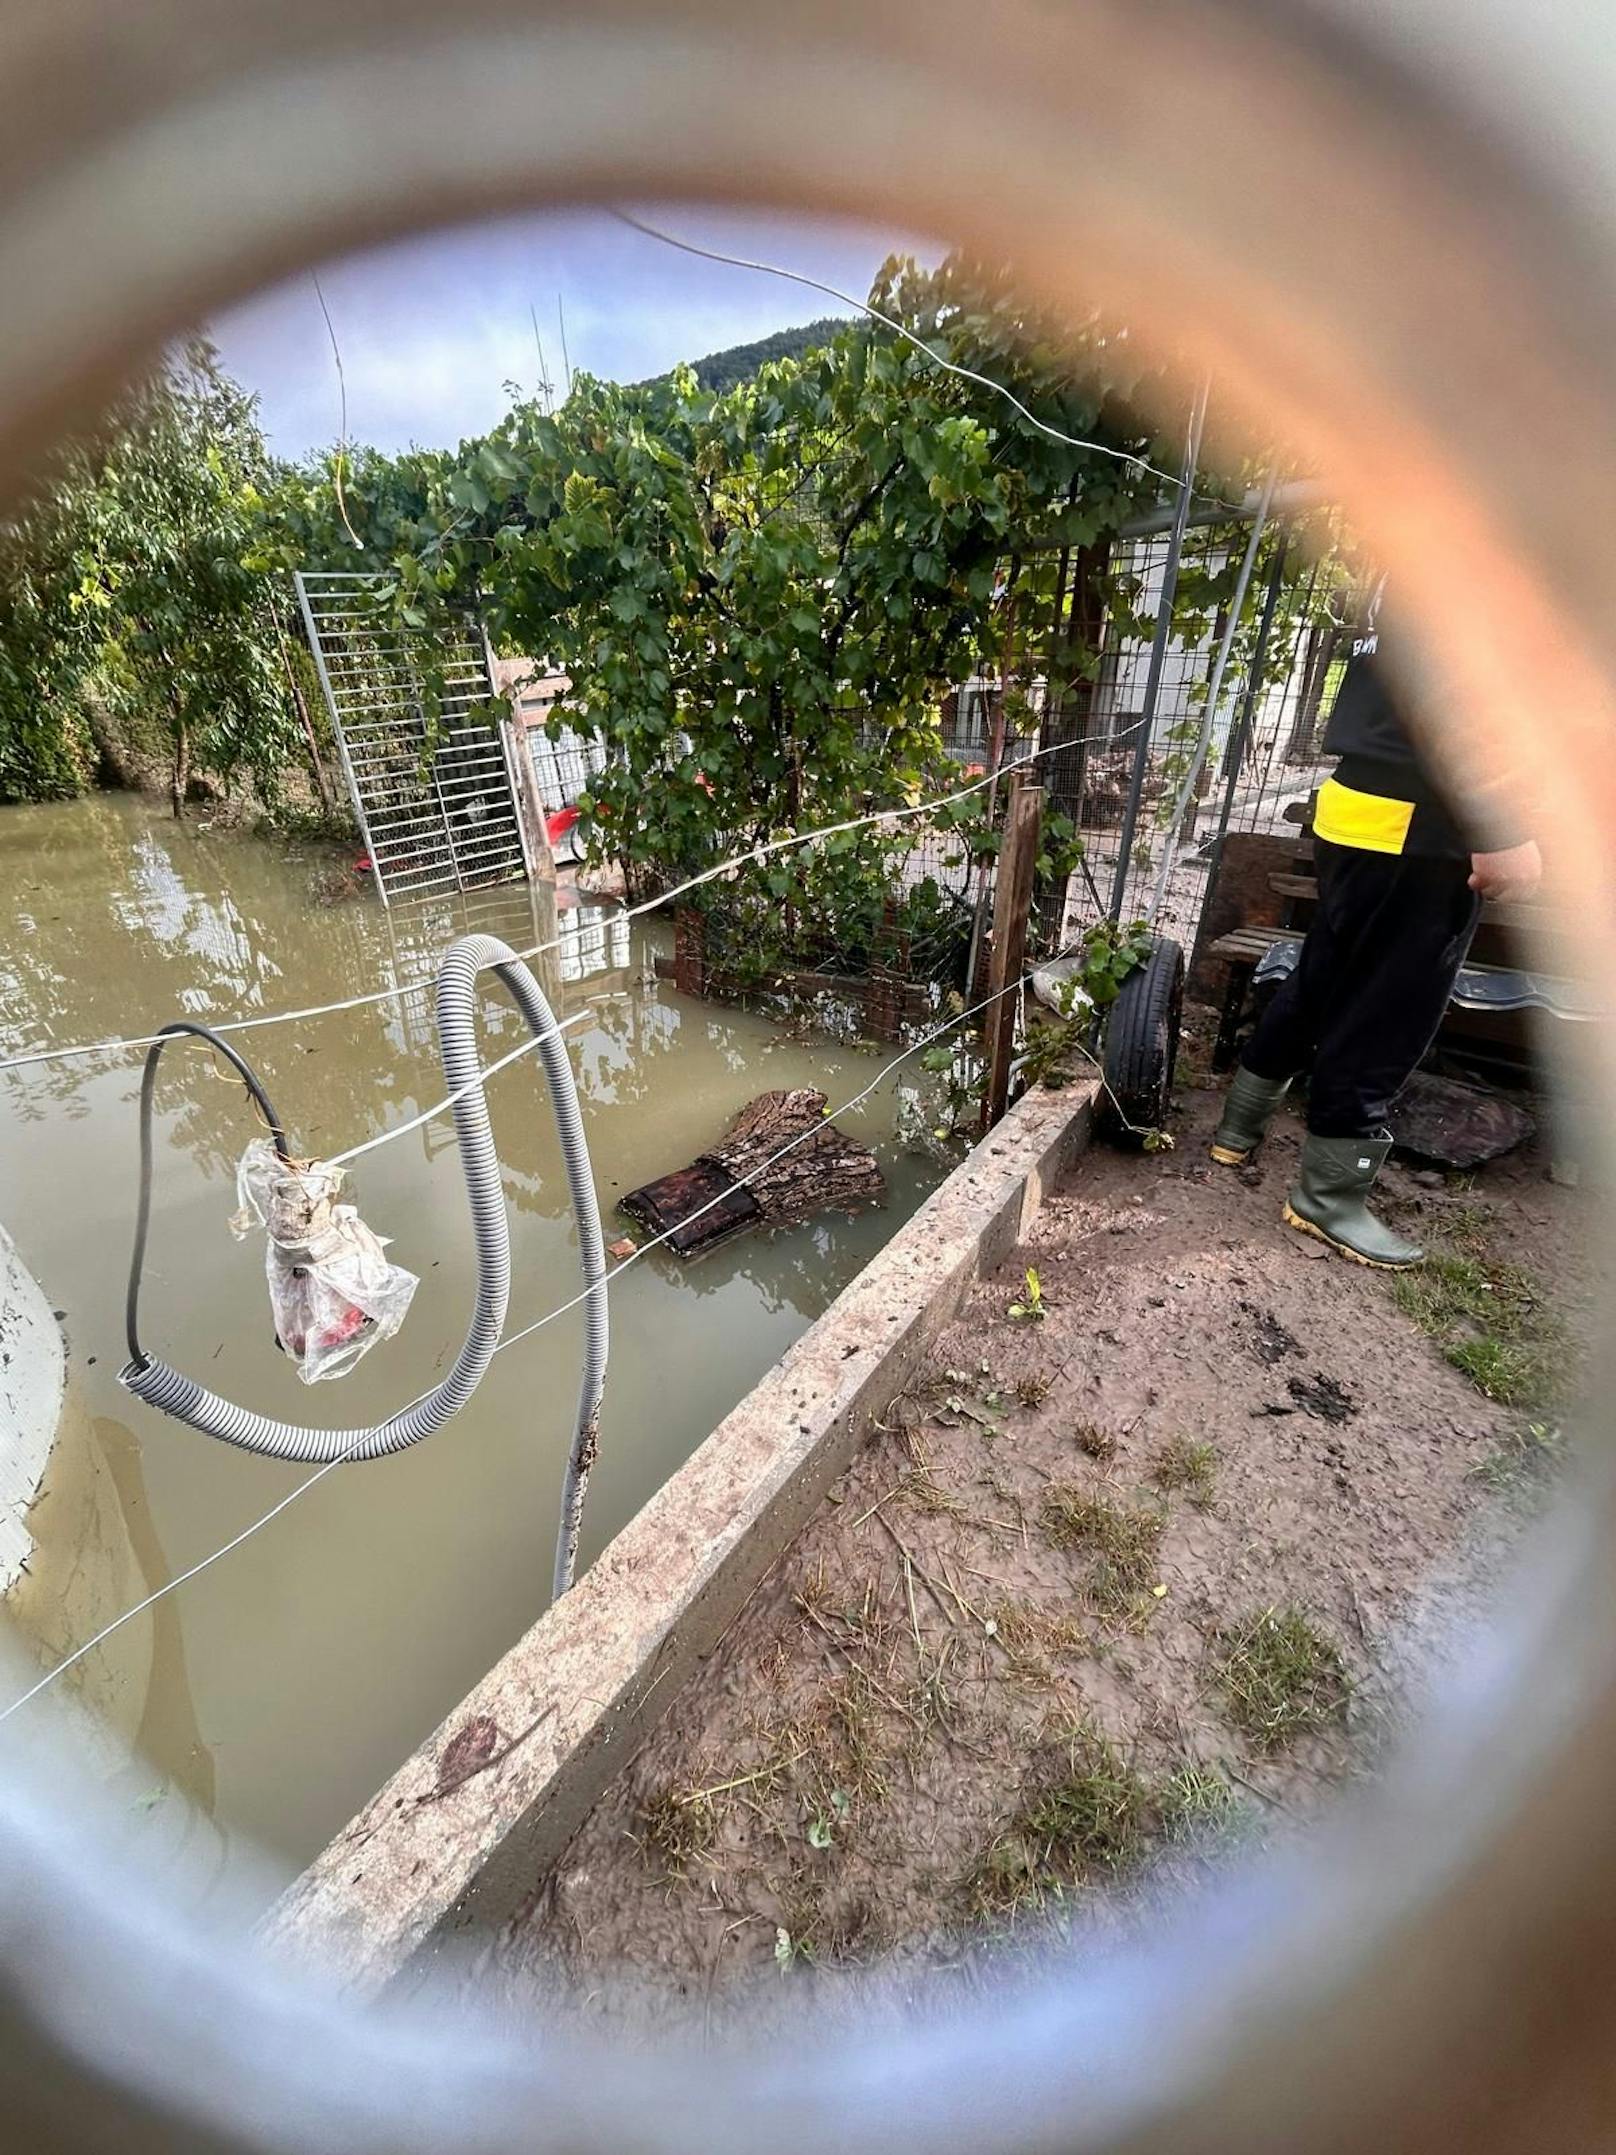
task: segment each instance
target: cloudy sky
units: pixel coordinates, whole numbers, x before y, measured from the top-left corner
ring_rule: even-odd
[[[487,428],[507,405],[509,382],[531,394],[538,371],[534,318],[552,380],[562,379],[561,313],[572,366],[625,382],[818,316],[851,311],[825,296],[777,278],[689,257],[627,227],[603,211],[512,218],[448,231],[326,265],[319,274],[346,372],[349,438],[395,451],[410,444],[449,445]],[[221,317],[210,327],[227,369],[261,398],[261,415],[273,447],[290,457],[330,444],[338,435],[340,390],[313,279],[306,274]],[[660,206],[638,212],[666,230],[727,252],[769,260],[862,296],[889,250],[937,253],[900,233],[825,222]]]

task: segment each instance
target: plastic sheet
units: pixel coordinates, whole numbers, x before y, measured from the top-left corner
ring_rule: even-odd
[[[385,1258],[385,1242],[364,1223],[354,1206],[335,1202],[344,1180],[343,1171],[320,1162],[283,1162],[267,1138],[251,1142],[238,1165],[238,1207],[229,1224],[239,1240],[260,1229],[266,1233],[266,1272],[277,1340],[306,1384],[346,1375],[372,1346],[399,1330],[418,1284],[418,1277]]]

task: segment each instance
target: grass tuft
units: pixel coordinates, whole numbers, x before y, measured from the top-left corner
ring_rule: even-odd
[[[1510,1408],[1529,1409],[1544,1405],[1558,1396],[1562,1376],[1554,1360],[1538,1347],[1490,1337],[1447,1344],[1444,1357],[1488,1399]]]
[[[967,1507],[956,1494],[940,1483],[928,1467],[906,1474],[898,1487],[901,1500],[908,1506],[924,1514],[959,1518],[967,1516]]]
[[[1178,1839],[1211,1835],[1228,1829],[1240,1813],[1243,1806],[1221,1771],[1195,1760],[1187,1760],[1160,1784],[1157,1797],[1163,1828],[1169,1838]]]
[[[1029,1790],[1002,1832],[992,1842],[969,1879],[969,1896],[978,1915],[1006,1915],[1133,1864],[1140,1855],[1157,1808],[1150,1784],[1121,1757],[1109,1739],[1083,1724],[1071,1733],[1063,1758]]]
[[[1226,1780],[1216,1769],[1187,1758],[1165,1777],[1147,1777],[1092,1725],[1081,1721],[1060,1744],[1035,1763],[1017,1808],[966,1878],[967,1896],[980,1917],[1012,1916],[1078,1889],[1103,1883],[1139,1866],[1154,1841],[1179,1841],[1229,1830],[1241,1808]]]
[[[1122,1506],[1071,1485],[1057,1482],[1046,1488],[1040,1507],[1040,1518],[1049,1540],[1058,1548],[1087,1550],[1096,1558],[1089,1582],[1089,1592],[1096,1606],[1110,1613],[1122,1613],[1155,1582],[1157,1554],[1166,1519],[1156,1508]]]
[[[1264,1752],[1278,1751],[1303,1733],[1322,1729],[1343,1719],[1352,1692],[1351,1680],[1337,1646],[1301,1609],[1268,1607],[1219,1633],[1220,1657],[1215,1676],[1231,1719]]]
[[[1559,1424],[1535,1420],[1509,1433],[1488,1457],[1471,1470],[1471,1478],[1492,1491],[1506,1494],[1539,1487],[1550,1479],[1565,1461],[1565,1436]]]
[[[683,1881],[715,1844],[718,1826],[717,1812],[710,1800],[672,1789],[661,1792],[647,1801],[640,1810],[638,1840],[645,1859],[667,1879]]]
[[[1088,1642],[1081,1626],[1073,1620],[1051,1616],[1027,1602],[1002,1597],[991,1605],[987,1615],[992,1637],[1004,1653],[1010,1676],[1041,1689],[1055,1681],[1049,1657],[1086,1650]]]
[[[1569,1356],[1568,1331],[1532,1275],[1516,1264],[1493,1259],[1485,1248],[1482,1208],[1463,1208],[1478,1215],[1478,1222],[1460,1222],[1461,1248],[1430,1255],[1424,1264],[1391,1280],[1391,1290],[1398,1307],[1440,1345],[1445,1358],[1488,1398],[1500,1404],[1527,1411],[1553,1406],[1563,1395]]]
[[[1087,1456],[1101,1460],[1109,1459],[1116,1451],[1116,1438],[1112,1433],[1092,1422],[1079,1422],[1073,1430],[1073,1440],[1078,1450]]]
[[[1196,1509],[1207,1510],[1214,1491],[1216,1475],[1216,1450],[1210,1442],[1192,1440],[1182,1434],[1175,1434],[1166,1440],[1158,1452],[1152,1467],[1151,1478],[1164,1491],[1181,1492]]]
[[[882,1706],[865,1672],[856,1667],[822,1685],[806,1711],[785,1730],[785,1743],[799,1755],[795,1763],[798,1784],[821,1810],[838,1787],[850,1791],[864,1806],[884,1802],[890,1792],[883,1772],[888,1750]]]

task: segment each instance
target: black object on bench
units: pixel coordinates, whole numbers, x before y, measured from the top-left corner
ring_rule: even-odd
[[[1515,967],[1468,963],[1460,970],[1450,1004],[1469,1011],[1492,1013],[1537,1009],[1565,1021],[1588,1022],[1606,1014],[1592,985]],[[1232,932],[1211,945],[1210,955],[1227,963],[1228,977],[1213,1054],[1213,1069],[1224,1071],[1234,1063],[1238,1028],[1249,989],[1262,982],[1283,980],[1295,967],[1304,937],[1293,929],[1252,926]]]

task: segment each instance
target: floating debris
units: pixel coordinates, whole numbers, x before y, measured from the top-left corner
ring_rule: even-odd
[[[850,1211],[885,1202],[886,1186],[876,1157],[826,1120],[827,1096],[815,1088],[792,1088],[760,1094],[736,1115],[718,1144],[684,1169],[676,1170],[623,1195],[618,1207],[627,1217],[654,1230],[678,1256],[689,1256],[760,1224],[798,1224],[828,1210]]]

